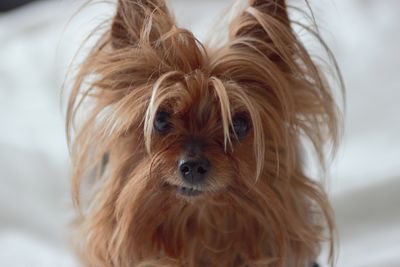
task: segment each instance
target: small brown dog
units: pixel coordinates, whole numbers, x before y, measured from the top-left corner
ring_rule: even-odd
[[[305,174],[301,146],[303,138],[309,138],[323,163],[323,146],[328,140],[336,144],[338,128],[338,109],[330,89],[321,73],[293,31],[284,0],[248,0],[248,6],[231,21],[228,41],[219,47],[211,47],[202,44],[187,30],[177,27],[163,0],[118,0],[116,14],[109,29],[93,49],[80,70],[70,99],[68,125],[69,131],[79,108],[85,103],[86,119],[77,132],[72,146],[74,199],[83,212],[79,222],[80,235],[79,248],[85,265],[92,267],[262,267],[310,267],[318,255],[322,241],[329,241],[332,253],[334,226],[331,209],[324,191],[320,185]],[[80,188],[96,168],[100,168],[93,183],[94,192],[87,205],[82,207]],[[108,164],[101,164],[105,154],[109,157]]]

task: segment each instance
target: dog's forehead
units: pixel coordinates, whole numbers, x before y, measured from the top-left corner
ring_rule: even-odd
[[[244,112],[247,110],[247,106],[238,95],[238,89],[243,92],[247,89],[236,86],[234,89],[229,86],[225,86],[221,88],[216,88],[214,84],[210,83],[210,77],[200,76],[187,78],[186,79],[185,83],[179,83],[174,89],[175,93],[174,97],[168,98],[167,99],[163,106],[164,106],[174,114],[182,116],[194,116],[201,117],[213,115],[214,116],[220,116],[222,109],[226,109],[232,115],[237,112]],[[254,98],[252,101],[256,101]]]
[[[203,118],[206,116],[214,115],[215,117],[219,112],[219,104],[217,96],[212,92],[212,88],[204,88],[200,87],[182,88],[182,93],[179,97],[175,99],[171,99],[169,105],[173,112],[175,114],[182,117],[194,117]]]

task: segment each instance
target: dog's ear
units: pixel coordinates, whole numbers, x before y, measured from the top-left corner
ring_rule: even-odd
[[[249,6],[257,9],[261,11],[262,12],[267,13],[283,22],[288,24],[289,20],[288,19],[287,9],[286,5],[285,0],[249,0]]]
[[[118,0],[116,13],[113,20],[111,30],[111,45],[116,49],[138,44],[139,42],[144,41],[151,42],[155,41],[172,28],[174,24],[174,21],[168,9],[164,0]]]
[[[248,0],[249,6],[237,17],[232,22],[230,26],[230,41],[241,39],[256,46],[258,50],[265,54],[274,61],[278,61],[284,55],[280,55],[280,48],[285,47],[292,37],[292,32],[286,6],[285,0]],[[267,45],[259,45],[260,41]]]

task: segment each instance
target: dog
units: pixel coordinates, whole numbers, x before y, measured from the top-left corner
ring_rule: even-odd
[[[77,221],[78,239],[76,247],[85,267],[305,267],[314,266],[323,242],[329,243],[331,265],[335,243],[335,226],[332,210],[322,185],[306,174],[304,163],[304,139],[311,143],[323,167],[325,160],[325,144],[337,145],[340,125],[339,106],[326,79],[294,32],[285,0],[248,0],[246,7],[230,20],[227,40],[215,47],[202,43],[188,30],[177,26],[164,0],[119,0],[110,25],[81,65],[69,100],[67,126],[73,165],[73,201],[80,211]]]

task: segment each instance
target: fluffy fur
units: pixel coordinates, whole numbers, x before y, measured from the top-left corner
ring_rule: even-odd
[[[309,267],[319,254],[321,241],[329,241],[332,253],[334,225],[331,208],[321,185],[305,175],[301,139],[309,139],[323,163],[323,143],[330,142],[336,145],[338,128],[338,110],[330,89],[321,73],[291,28],[284,0],[248,0],[248,6],[237,15],[230,24],[228,41],[218,47],[211,47],[198,41],[190,31],[178,27],[163,0],[118,0],[116,13],[111,26],[94,47],[79,71],[70,99],[68,113],[69,137],[76,113],[85,120],[79,124],[71,146],[73,165],[73,196],[76,204],[82,211],[78,224],[80,230],[78,246],[84,264],[89,267],[246,267]],[[185,184],[177,171],[177,161],[185,149],[185,143],[192,139],[200,140],[204,148],[203,152],[212,164],[212,170],[205,183],[198,187],[205,192],[197,197],[183,197],[176,193],[176,187]],[[246,114],[251,122],[251,130],[247,137],[240,139],[232,132],[232,119],[235,114]],[[166,109],[171,115],[171,130],[165,135],[156,134],[153,127],[156,113]],[[81,190],[82,184],[93,188],[93,195],[82,201]],[[109,157],[108,164],[101,164],[105,154]]]

